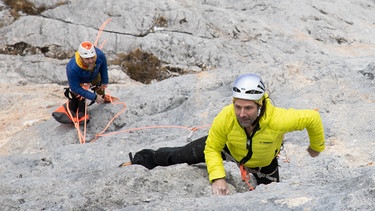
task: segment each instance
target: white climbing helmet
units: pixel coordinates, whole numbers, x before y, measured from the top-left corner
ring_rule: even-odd
[[[252,74],[245,74],[238,76],[234,83],[233,88],[233,97],[236,98],[248,100],[254,100],[256,101],[262,98],[265,93],[265,88],[264,84],[262,80],[259,76]]]
[[[78,49],[78,51],[81,57],[84,58],[90,58],[96,56],[96,53],[94,45],[91,42],[85,41],[81,43]]]

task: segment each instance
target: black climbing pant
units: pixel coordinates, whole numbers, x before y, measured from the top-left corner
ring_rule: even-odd
[[[204,153],[205,143],[208,136],[204,136],[189,143],[184,146],[178,147],[163,147],[156,150],[148,149],[144,149],[136,153],[132,159],[132,164],[137,164],[142,165],[148,169],[152,169],[158,166],[168,166],[176,164],[186,163],[190,165],[205,162]],[[260,172],[264,174],[268,175],[268,178],[259,176],[257,174],[253,174],[256,179],[258,184],[268,184],[276,180],[278,183],[279,181],[278,162],[276,157],[269,166],[264,167],[260,168]],[[224,160],[230,155],[228,148],[225,147],[222,153],[222,156]],[[253,170],[259,170],[259,168],[253,168]],[[235,160],[233,159],[228,157],[228,160]],[[273,180],[269,180],[270,176]]]
[[[77,110],[79,113],[79,117],[84,115],[85,111],[85,99],[81,99],[78,97],[73,97],[73,98],[69,100],[69,108],[71,111],[73,116],[74,116],[75,118]]]
[[[178,147],[163,147],[156,150],[146,149],[140,151],[135,154],[131,164],[139,164],[144,166],[149,169],[151,169],[157,166],[166,166],[183,163],[186,163],[190,165],[205,162],[204,155],[205,141],[206,143],[207,136],[204,136],[189,143],[184,146]]]

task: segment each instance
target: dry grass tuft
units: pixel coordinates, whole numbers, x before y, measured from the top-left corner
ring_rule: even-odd
[[[47,7],[43,5],[39,7],[36,7],[33,3],[26,0],[3,0],[4,4],[8,6],[10,8],[10,12],[12,16],[16,19],[17,19],[23,14],[21,13],[28,15],[38,15],[45,11],[45,10],[62,5],[66,4],[68,3],[63,1],[56,3],[56,5],[52,7]]]
[[[138,48],[127,54],[123,54],[125,53],[118,54],[118,59],[111,61],[111,64],[120,65],[122,69],[128,76],[134,80],[147,84],[151,83],[152,80],[162,80],[162,74],[161,61],[157,57],[152,54],[143,51]]]

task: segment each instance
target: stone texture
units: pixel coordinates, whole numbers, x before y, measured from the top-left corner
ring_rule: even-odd
[[[351,1],[232,1],[226,0],[184,1],[103,1],[53,1],[32,0],[37,8],[45,4],[50,8],[38,15],[21,14],[19,19],[11,18],[9,9],[0,0],[0,48],[5,49],[23,41],[30,46],[21,55],[0,55],[0,87],[2,91],[0,106],[1,124],[0,173],[0,205],[5,210],[276,210],[370,210],[374,205],[374,183],[375,179],[373,131],[375,109],[374,70],[375,45],[373,39],[375,32],[374,1],[367,0]],[[231,102],[231,84],[238,74],[251,72],[261,75],[276,105],[287,108],[319,108],[325,127],[327,150],[315,159],[311,159],[305,150],[308,145],[307,131],[288,133],[283,154],[291,159],[290,163],[280,163],[281,183],[258,187],[253,192],[245,192],[246,184],[241,182],[238,167],[225,162],[232,195],[224,197],[212,196],[205,165],[160,167],[150,171],[137,165],[118,169],[119,164],[129,160],[128,153],[142,149],[185,145],[190,132],[187,128],[209,124],[222,107]],[[155,55],[166,65],[192,70],[196,72],[145,85],[132,80],[116,65],[110,66],[110,92],[126,104],[93,105],[88,108],[92,119],[87,127],[87,141],[92,140],[104,130],[111,118],[125,107],[125,111],[110,124],[105,134],[92,143],[79,144],[76,129],[72,126],[58,124],[50,115],[53,110],[66,101],[62,89],[67,86],[65,66],[70,56],[82,40],[95,41],[100,24],[112,17],[101,37],[100,44],[107,40],[102,48],[110,61],[120,53],[127,53],[137,48]],[[209,127],[204,127],[191,135],[193,139],[205,135]],[[147,129],[143,126],[182,126],[186,128],[161,128]]]

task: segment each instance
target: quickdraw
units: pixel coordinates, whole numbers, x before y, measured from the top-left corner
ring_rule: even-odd
[[[248,186],[250,191],[251,191],[255,189],[250,183],[250,177],[251,179],[250,175],[247,171],[243,165],[241,165],[239,166],[240,170],[240,173],[242,178],[242,182],[243,180]]]

